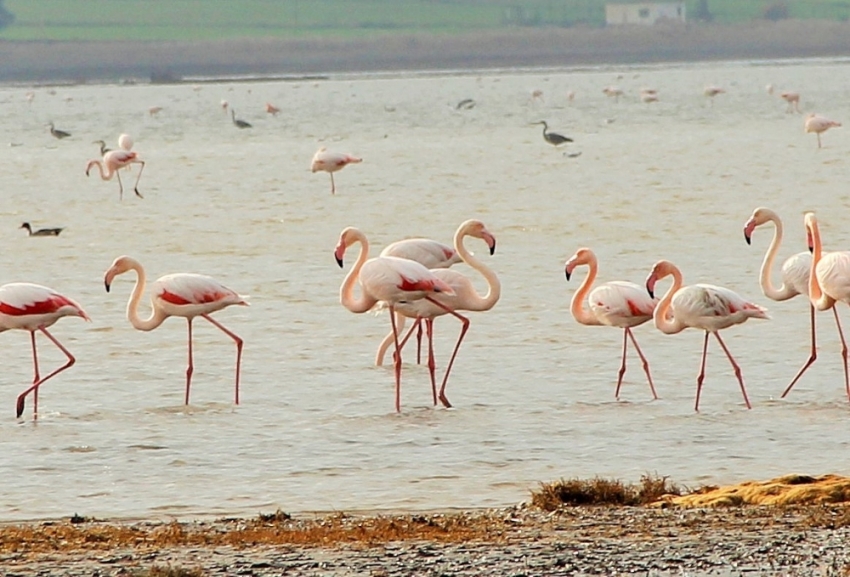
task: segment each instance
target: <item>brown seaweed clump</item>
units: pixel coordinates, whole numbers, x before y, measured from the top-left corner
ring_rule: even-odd
[[[640,506],[652,504],[669,495],[681,495],[682,489],[669,481],[667,477],[644,475],[638,484],[627,484],[617,480],[611,480],[598,477],[590,480],[573,479],[541,484],[537,491],[532,491],[532,505],[547,511],[553,511],[565,505],[572,506]]]

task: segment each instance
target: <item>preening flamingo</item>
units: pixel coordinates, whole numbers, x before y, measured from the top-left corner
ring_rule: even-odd
[[[311,164],[311,172],[324,171],[330,173],[331,185],[331,193],[335,194],[335,186],[333,173],[340,170],[351,163],[358,163],[362,162],[362,158],[356,157],[349,154],[329,151],[323,146],[314,155]]]
[[[655,286],[657,281],[668,276],[673,276],[673,283],[654,310],[653,317],[655,326],[665,334],[676,334],[687,328],[695,328],[705,331],[705,336],[700,370],[697,380],[695,411],[699,411],[699,400],[704,377],[709,334],[714,334],[731,363],[740,386],[747,409],[752,408],[746,391],[740,368],[720,336],[718,331],[744,322],[750,318],[768,319],[767,310],[745,299],[736,293],[726,288],[707,284],[698,284],[682,287],[682,275],[679,269],[669,261],[661,260],[654,265],[646,281],[646,286],[649,296],[654,297]]]
[[[104,155],[102,160],[91,160],[87,163],[86,170],[86,176],[89,176],[90,170],[94,165],[98,168],[100,175],[103,180],[110,180],[114,174],[119,182],[119,199],[123,199],[123,184],[120,177],[119,169],[134,164],[140,164],[141,166],[134,187],[134,192],[140,198],[144,198],[138,189],[138,184],[145,165],[145,161],[141,160],[136,152],[121,150],[114,150],[108,152]]]
[[[118,138],[118,144],[120,148],[126,151],[130,151],[133,148],[134,142],[131,136],[125,133],[121,133]]]
[[[440,242],[425,238],[411,238],[401,240],[390,244],[381,251],[380,256],[390,256],[412,260],[418,262],[429,269],[448,268],[457,263],[462,262],[461,258],[453,248]],[[421,344],[422,332],[421,323],[417,323],[418,327],[417,334],[417,364],[421,363]],[[381,364],[376,358],[376,366]]]
[[[395,410],[400,413],[400,388],[402,363],[395,312],[396,306],[402,301],[407,302],[423,299],[428,299],[440,306],[432,297],[440,293],[454,294],[452,288],[422,265],[414,261],[395,257],[379,257],[368,259],[369,246],[367,238],[359,229],[348,227],[342,231],[339,241],[334,253],[337,262],[342,268],[344,255],[348,247],[355,243],[361,243],[360,252],[355,264],[346,276],[340,288],[340,303],[350,311],[356,313],[363,313],[372,309],[381,300],[388,306],[392,325],[396,352],[395,359]],[[354,296],[354,285],[359,281],[361,292],[359,299]]]
[[[127,305],[127,317],[134,328],[144,331],[150,331],[158,327],[170,316],[187,318],[188,328],[188,366],[186,374],[185,404],[189,404],[190,388],[193,370],[193,352],[192,323],[195,317],[199,316],[205,319],[233,339],[236,344],[236,353],[235,404],[239,404],[239,389],[243,340],[209,315],[231,305],[249,305],[243,297],[210,277],[204,275],[184,273],[170,274],[159,278],[152,285],[151,295],[152,313],[148,319],[141,319],[138,314],[138,306],[145,289],[146,275],[141,263],[128,256],[120,256],[105,273],[104,286],[109,293],[114,277],[132,270],[137,273],[137,280]]]
[[[800,294],[807,296],[809,289],[809,280],[812,258],[810,251],[800,252],[788,258],[781,267],[782,286],[775,287],[771,280],[773,264],[783,237],[783,224],[778,215],[770,209],[761,207],[756,209],[744,227],[744,234],[747,244],[751,244],[751,238],[755,228],[769,222],[774,224],[774,236],[765,255],[760,271],[760,285],[765,296],[775,301],[784,301]],[[810,303],[811,345],[811,351],[808,359],[799,370],[781,395],[783,399],[817,357],[815,319],[815,307]],[[833,309],[838,324],[837,310]],[[811,235],[807,235],[811,244]]]
[[[809,295],[812,305],[819,310],[824,310],[835,307],[836,302],[842,302],[850,304],[850,252],[846,251],[823,253],[821,239],[817,219],[813,213],[807,213],[804,218],[805,227],[812,240],[812,260],[809,281]],[[848,351],[845,339],[836,313],[836,320],[842,347],[842,354],[845,378],[845,390],[850,401],[850,373],[848,373]]]
[[[842,127],[841,123],[814,113],[811,113],[806,116],[804,123],[804,132],[809,133],[815,132],[817,136],[818,148],[822,147],[820,134],[828,130],[833,127]]]
[[[47,329],[63,316],[77,316],[89,321],[90,319],[80,305],[50,288],[30,283],[11,283],[0,286],[0,332],[13,329],[22,329],[30,332],[32,347],[34,370],[33,384],[17,397],[16,416],[20,418],[25,408],[25,400],[28,393],[33,392],[33,417],[37,419],[38,407],[38,392],[41,384],[74,364],[75,358]],[[52,341],[67,357],[67,362],[44,377],[40,377],[35,331],[40,331]]]
[[[641,325],[650,320],[658,300],[650,297],[645,289],[634,283],[623,281],[611,281],[591,289],[598,272],[598,261],[593,251],[588,248],[581,248],[565,263],[565,275],[568,282],[576,267],[587,264],[589,272],[571,300],[570,310],[576,321],[584,325],[594,326],[605,325],[624,329],[622,358],[614,397],[618,399],[623,378],[626,371],[627,340],[631,340],[642,362],[654,400],[658,398],[653,383],[648,362],[641,350],[630,328]],[[589,293],[589,310],[585,309],[583,304]]]
[[[436,406],[438,398],[446,408],[452,407],[445,394],[448,378],[460,346],[469,328],[470,320],[456,311],[486,311],[492,309],[500,298],[501,284],[495,273],[470,253],[464,245],[464,239],[469,236],[481,239],[486,243],[491,255],[495,252],[496,240],[480,220],[466,220],[457,230],[454,236],[455,251],[463,261],[482,275],[488,286],[487,293],[482,296],[476,290],[469,278],[459,272],[445,268],[436,268],[430,271],[435,276],[445,282],[455,294],[434,296],[432,300],[421,300],[397,304],[396,308],[397,322],[404,327],[404,317],[416,319],[416,323],[425,322],[429,348],[428,366],[431,380],[433,400]],[[437,394],[435,372],[436,366],[433,349],[433,322],[435,318],[449,313],[461,322],[461,329],[443,378],[439,393]],[[376,355],[375,364],[380,366],[387,349],[394,339],[394,333],[390,332],[383,340]],[[413,326],[399,345],[402,349],[417,325]]]

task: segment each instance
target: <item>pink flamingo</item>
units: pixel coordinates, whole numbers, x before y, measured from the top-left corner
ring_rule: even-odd
[[[321,170],[329,173],[331,180],[331,193],[335,194],[335,187],[333,173],[340,170],[351,163],[360,163],[363,159],[348,154],[329,151],[323,146],[315,154],[312,160],[311,167],[311,171],[314,173]]]
[[[661,260],[654,265],[646,281],[646,288],[652,298],[657,281],[668,276],[673,276],[673,283],[656,307],[653,314],[655,326],[665,334],[676,334],[687,328],[696,328],[705,331],[705,336],[700,371],[697,380],[695,411],[699,411],[699,399],[704,378],[709,334],[714,334],[731,363],[740,386],[746,406],[751,408],[739,366],[719,335],[720,330],[745,322],[749,318],[768,319],[767,310],[760,306],[748,301],[736,293],[726,288],[707,284],[698,284],[682,287],[682,275],[679,269],[669,261]]]
[[[623,90],[618,87],[614,86],[608,86],[603,88],[602,92],[607,96],[615,99],[615,102],[618,102],[620,96],[623,95]]]
[[[339,241],[334,253],[337,262],[342,268],[345,251],[351,245],[359,241],[361,246],[359,255],[355,264],[346,276],[340,288],[340,303],[350,311],[356,313],[363,313],[370,310],[382,300],[389,308],[396,350],[395,361],[395,410],[400,413],[400,386],[402,362],[396,323],[395,310],[399,303],[427,299],[442,307],[432,299],[433,295],[441,293],[453,294],[451,287],[437,277],[421,264],[410,260],[394,257],[379,257],[368,259],[369,244],[366,237],[359,229],[348,227],[342,231]],[[362,290],[360,298],[355,298],[353,293],[354,285],[358,280]]]
[[[271,114],[275,116],[280,113],[281,110],[279,108],[272,104],[267,102],[265,105],[265,109],[268,114]]]
[[[818,148],[822,147],[820,134],[833,127],[842,127],[841,123],[827,118],[814,113],[811,113],[806,116],[804,124],[804,132],[809,133],[816,132],[818,144]]]
[[[440,242],[425,238],[411,238],[393,242],[381,251],[380,256],[390,256],[412,260],[418,262],[429,269],[447,268],[462,261],[460,257],[453,248]],[[422,332],[421,323],[417,323],[418,327],[417,336],[417,364],[421,363],[421,346]],[[382,364],[376,361],[377,366]]]
[[[38,391],[41,384],[74,364],[76,358],[46,329],[65,316],[76,316],[91,321],[80,305],[50,288],[30,283],[11,283],[0,286],[0,332],[13,329],[29,330],[31,338],[34,368],[34,376],[32,385],[21,393],[17,399],[16,417],[20,417],[25,409],[25,398],[31,391],[33,394],[33,418],[37,419],[38,407]],[[65,364],[42,378],[39,371],[35,331],[40,331],[52,341],[66,356],[68,360]]]
[[[813,213],[807,213],[804,219],[805,227],[812,240],[813,251],[809,282],[809,297],[813,306],[818,310],[834,309],[836,302],[850,303],[850,252],[846,251],[823,253],[821,239],[817,219]],[[836,317],[842,348],[842,354],[845,378],[845,390],[850,401],[850,373],[848,373],[848,351],[846,342],[836,312]]]
[[[153,283],[151,296],[152,314],[148,319],[141,319],[138,314],[138,306],[144,292],[146,281],[145,271],[139,262],[128,256],[121,256],[115,260],[105,274],[104,283],[108,293],[115,277],[131,270],[136,272],[137,280],[127,305],[127,317],[134,328],[144,331],[150,331],[158,327],[170,316],[186,317],[188,324],[188,366],[186,374],[185,404],[189,403],[190,388],[193,369],[192,323],[195,317],[200,316],[208,321],[235,341],[237,349],[235,391],[235,404],[239,405],[239,386],[243,340],[214,319],[209,315],[230,305],[249,305],[242,296],[207,276],[195,274],[183,273],[171,274],[161,277]]]
[[[709,98],[712,106],[713,106],[714,102],[714,98],[718,95],[726,92],[724,88],[711,85],[713,86],[707,86],[704,90],[704,95]]]
[[[800,98],[800,94],[796,92],[780,92],[780,97],[788,103],[787,112],[789,113],[795,111],[799,113],[801,111],[799,107]]]
[[[90,170],[94,165],[98,168],[100,175],[103,180],[110,180],[114,174],[117,178],[119,183],[119,199],[123,199],[123,185],[120,178],[119,168],[127,167],[132,164],[140,164],[141,166],[134,187],[134,192],[139,198],[143,198],[142,194],[138,191],[138,184],[145,165],[145,161],[139,159],[136,152],[124,150],[113,150],[105,153],[102,160],[90,160],[86,167],[86,176],[89,176]]]
[[[631,330],[651,319],[658,299],[649,297],[645,289],[634,283],[622,281],[613,281],[599,285],[590,291],[598,271],[597,257],[590,248],[580,248],[565,264],[565,274],[568,281],[577,266],[588,265],[589,273],[572,297],[570,309],[575,320],[581,324],[591,326],[610,326],[624,329],[622,358],[614,397],[618,399],[623,378],[626,371],[627,340],[631,340],[642,362],[654,400],[658,398],[651,376],[648,362],[641,350]],[[589,292],[589,311],[583,307],[583,303]]]
[[[482,296],[475,289],[468,277],[456,271],[445,268],[440,268],[429,271],[450,286],[454,294],[436,296],[432,299],[401,303],[396,306],[397,321],[403,329],[405,317],[416,319],[415,324],[400,343],[399,347],[403,348],[416,326],[424,320],[428,339],[429,351],[428,366],[430,375],[434,405],[440,400],[445,407],[450,409],[451,405],[445,394],[446,384],[456,356],[470,324],[469,319],[456,311],[486,311],[492,309],[500,298],[501,283],[495,273],[471,254],[466,248],[463,241],[468,235],[483,240],[487,245],[491,255],[495,252],[496,240],[480,220],[466,220],[457,230],[454,236],[455,251],[463,261],[483,276],[488,286],[488,292]],[[435,363],[433,348],[433,322],[435,318],[449,313],[461,322],[461,330],[446,369],[438,395],[436,390]],[[394,338],[394,333],[390,332],[384,339],[378,349],[375,364],[380,366],[387,349]]]
[[[771,222],[775,225],[774,235],[763,261],[760,272],[760,285],[765,296],[775,301],[782,301],[790,299],[800,294],[808,296],[812,254],[808,251],[804,251],[791,256],[783,264],[781,270],[782,285],[778,287],[774,286],[771,279],[771,273],[776,254],[783,237],[783,227],[781,219],[774,211],[761,207],[756,209],[744,227],[744,234],[746,242],[750,244],[752,235],[756,227]],[[808,359],[800,369],[781,395],[783,399],[817,357],[815,319],[815,307],[810,303],[811,345],[811,351]],[[839,323],[837,310],[833,308],[837,323]],[[810,244],[812,235],[808,235]]]

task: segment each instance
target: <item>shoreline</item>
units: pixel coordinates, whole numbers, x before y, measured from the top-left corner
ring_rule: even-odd
[[[758,21],[734,25],[702,24],[610,27],[604,28],[521,28],[446,36],[402,35],[362,40],[311,39],[307,40],[248,39],[195,42],[24,42],[0,41],[0,83],[89,82],[178,82],[187,77],[215,78],[247,76],[284,77],[311,77],[345,73],[468,70],[578,66],[619,65],[850,56],[850,22],[786,20],[777,22]]]

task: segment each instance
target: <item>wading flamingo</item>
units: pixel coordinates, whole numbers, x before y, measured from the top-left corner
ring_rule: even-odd
[[[75,358],[47,329],[63,316],[77,316],[87,320],[91,320],[79,304],[49,288],[40,285],[28,283],[11,283],[0,286],[0,332],[13,329],[21,329],[30,332],[34,367],[33,384],[17,397],[16,416],[20,418],[25,408],[25,400],[28,393],[33,392],[33,418],[37,419],[38,407],[38,392],[41,384],[74,364]],[[52,341],[67,357],[67,362],[44,377],[40,377],[35,331],[40,331]]]
[[[280,109],[274,105],[270,103],[267,102],[265,105],[265,109],[268,114],[271,114],[275,116],[280,113]]]
[[[842,302],[850,304],[850,252],[846,251],[823,253],[821,239],[817,219],[813,213],[806,213],[804,220],[807,232],[811,237],[813,250],[809,284],[809,295],[812,305],[819,310],[824,310],[835,307],[836,302]],[[850,373],[848,373],[848,348],[836,313],[836,317],[842,348],[842,354],[845,378],[845,390],[850,401]]]
[[[360,163],[363,159],[348,154],[330,151],[323,147],[314,154],[311,164],[311,172],[324,171],[330,173],[331,185],[331,193],[335,194],[335,186],[333,173],[340,170],[351,163]]]
[[[585,265],[589,266],[589,272],[571,300],[570,310],[576,321],[583,325],[594,326],[604,325],[624,329],[622,359],[615,391],[615,398],[619,399],[619,393],[626,369],[627,341],[631,340],[641,360],[654,399],[658,399],[653,383],[648,362],[641,350],[631,330],[651,319],[658,300],[647,295],[646,289],[634,283],[622,281],[611,281],[590,289],[598,273],[597,257],[590,248],[580,248],[565,264],[565,274],[568,282],[576,266]],[[589,311],[582,306],[589,292]]]
[[[796,92],[782,92],[779,96],[789,104],[786,110],[787,114],[795,111],[799,113],[801,111],[799,107],[800,98],[800,94]]]
[[[828,130],[833,127],[842,127],[841,123],[827,118],[814,113],[811,113],[806,116],[804,123],[804,132],[809,133],[815,132],[817,136],[818,148],[822,147],[820,134]]]
[[[114,150],[108,152],[104,155],[102,160],[91,160],[87,163],[86,170],[86,176],[89,176],[91,168],[96,165],[103,180],[110,180],[114,174],[119,182],[119,199],[123,199],[123,184],[120,178],[119,169],[126,167],[132,164],[140,164],[141,166],[134,187],[134,192],[140,198],[144,198],[138,189],[138,184],[145,165],[145,161],[139,159],[137,153],[123,150]]]
[[[121,133],[118,138],[118,144],[120,148],[126,151],[130,151],[133,148],[134,142],[131,136],[125,133]]]
[[[719,87],[715,86],[707,86],[704,90],[704,95],[709,98],[712,106],[713,106],[714,102],[714,98],[718,95],[726,92],[724,88]]]
[[[661,260],[654,265],[646,281],[646,289],[653,298],[657,281],[668,276],[673,276],[673,283],[656,307],[653,316],[655,326],[665,334],[676,334],[687,328],[695,328],[705,331],[705,336],[700,370],[697,380],[695,411],[699,411],[699,401],[704,377],[709,334],[714,334],[731,363],[740,386],[746,406],[750,409],[751,405],[747,395],[740,368],[719,335],[719,331],[734,325],[743,323],[750,318],[768,319],[767,310],[760,306],[748,301],[736,293],[723,287],[705,284],[698,284],[682,287],[682,275],[679,269],[669,261]]]
[[[151,292],[152,314],[148,319],[141,319],[138,314],[138,306],[144,292],[146,281],[145,271],[139,262],[128,256],[120,256],[105,273],[104,281],[105,289],[109,293],[114,277],[132,270],[137,273],[137,280],[127,305],[127,317],[134,328],[144,331],[150,331],[158,327],[170,316],[187,318],[188,328],[188,366],[186,374],[185,404],[189,403],[190,389],[193,367],[193,350],[192,323],[195,317],[200,316],[208,321],[235,341],[237,354],[236,359],[235,404],[239,405],[239,388],[243,340],[214,319],[209,315],[230,305],[249,305],[242,296],[207,276],[196,274],[183,273],[171,274],[161,277],[153,283]]]
[[[762,207],[756,209],[743,228],[746,242],[750,245],[752,235],[756,227],[772,222],[775,228],[773,238],[765,255],[760,271],[760,285],[765,296],[775,301],[785,301],[799,294],[808,295],[812,254],[808,251],[800,252],[788,258],[781,267],[782,286],[775,287],[771,280],[773,264],[783,237],[783,224],[778,215],[770,209]],[[815,319],[815,307],[810,303],[811,351],[808,359],[800,369],[781,395],[783,399],[817,357]],[[832,308],[838,324],[837,310]],[[811,245],[811,234],[808,239]]]
[[[482,275],[488,286],[488,292],[482,296],[477,292],[469,278],[459,272],[445,268],[436,269],[429,271],[450,286],[455,294],[435,296],[432,300],[422,300],[398,304],[396,308],[397,322],[404,327],[404,317],[416,319],[416,324],[425,322],[429,348],[428,365],[430,375],[434,405],[440,400],[446,408],[452,407],[445,394],[448,378],[459,349],[471,322],[467,318],[456,311],[486,311],[492,309],[499,300],[501,287],[499,279],[493,271],[474,257],[466,248],[463,241],[468,236],[482,239],[487,245],[491,255],[495,252],[496,240],[480,220],[466,220],[457,230],[454,237],[455,251],[463,261]],[[449,313],[461,322],[461,329],[444,375],[438,395],[436,388],[435,370],[436,366],[433,351],[433,322],[435,318]],[[378,349],[375,364],[380,366],[387,349],[394,339],[394,333],[390,332],[384,339]],[[417,325],[414,325],[398,346],[402,349]]]
[[[453,248],[440,242],[425,238],[411,238],[393,242],[381,251],[380,256],[390,256],[412,260],[418,262],[429,269],[447,268],[462,261],[460,257]],[[421,363],[421,346],[422,332],[421,323],[418,324],[417,336],[417,364]],[[376,360],[376,366],[382,364]]]
[[[395,345],[395,410],[400,413],[400,387],[402,362],[396,323],[395,308],[402,301],[408,302],[423,299],[432,300],[433,295],[442,293],[453,294],[452,289],[422,265],[414,261],[393,257],[379,257],[368,259],[369,244],[366,237],[359,229],[348,227],[342,231],[334,256],[339,266],[343,267],[343,259],[347,248],[358,241],[361,245],[359,255],[355,264],[346,276],[340,288],[340,303],[350,311],[356,313],[364,313],[371,309],[382,300],[389,308]],[[354,285],[359,281],[361,292],[359,299],[354,296]]]

